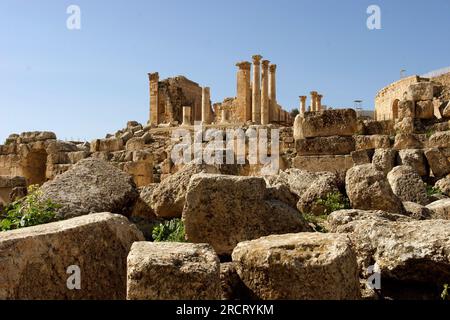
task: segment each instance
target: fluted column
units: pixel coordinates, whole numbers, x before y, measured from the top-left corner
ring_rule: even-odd
[[[265,125],[269,124],[269,91],[268,93],[269,85],[268,81],[269,79],[269,71],[268,73],[269,65],[270,61],[266,60],[262,60],[262,72],[261,99],[261,124]]]
[[[276,92],[276,71],[277,65],[272,63],[269,67],[269,101],[270,99],[269,106],[269,122],[271,122],[275,120],[276,108],[277,103]]]
[[[311,91],[310,93],[311,97],[311,101],[310,110],[312,112],[318,111],[316,109],[316,100],[317,92],[315,91]]]
[[[250,83],[250,75],[251,63],[246,61],[242,62],[239,62],[235,65],[239,68],[237,74],[237,103],[238,107],[237,111],[239,120],[244,123],[252,120],[252,106],[251,102],[252,98],[252,93]]]
[[[252,95],[252,121],[256,124],[260,124],[261,120],[261,99],[260,76],[260,63],[262,56],[258,55],[255,55],[252,57],[253,61],[253,72]]]
[[[211,123],[210,116],[210,88],[208,87],[203,87],[202,90],[202,123],[206,125]]]
[[[306,112],[306,102],[307,96],[301,96],[299,97],[300,99],[300,113],[303,114]]]

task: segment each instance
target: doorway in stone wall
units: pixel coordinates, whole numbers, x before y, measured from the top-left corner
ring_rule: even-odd
[[[25,177],[29,186],[35,184],[42,185],[46,180],[46,171],[47,157],[48,155],[45,149],[37,149],[35,150],[30,150],[24,157],[21,162],[21,175]]]
[[[398,109],[399,101],[397,98],[392,104],[392,109],[391,107],[392,112],[393,118],[392,117],[393,120],[398,119]]]

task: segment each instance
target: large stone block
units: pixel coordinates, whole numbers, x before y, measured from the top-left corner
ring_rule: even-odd
[[[358,150],[374,149],[381,148],[390,148],[391,146],[391,142],[389,136],[385,135],[357,135],[353,137],[355,141],[355,149]]]
[[[309,155],[342,155],[349,154],[355,150],[355,140],[351,137],[331,136],[329,137],[321,137],[311,138],[296,140],[296,146],[297,154],[302,156]]]
[[[150,160],[142,161],[126,162],[124,165],[123,171],[127,173],[132,176],[134,182],[137,187],[142,187],[153,183],[153,162],[150,158]]]
[[[65,218],[92,213],[105,211],[124,214],[128,214],[138,195],[131,176],[121,171],[110,164],[100,160],[89,158],[80,161],[69,170],[57,176],[54,180],[47,182],[42,186],[43,198],[50,199],[55,203],[59,204],[58,215],[59,218]]]
[[[62,299],[126,299],[126,258],[133,242],[143,240],[142,233],[123,216],[107,213],[100,213],[57,222],[0,233],[0,299]],[[80,271],[80,290],[68,288],[68,284],[75,283],[70,278],[76,268]],[[76,265],[74,269],[68,268]]]
[[[431,148],[433,149],[428,149],[424,151],[425,156],[434,176],[434,177],[438,178],[443,177],[450,173],[450,163],[448,159],[440,149],[436,148]]]
[[[415,202],[425,206],[429,202],[426,190],[426,186],[416,171],[413,167],[402,165],[404,166],[398,166],[394,168],[388,173],[387,178],[393,192],[397,196],[403,201]]]
[[[422,177],[428,176],[429,172],[429,168],[427,163],[425,159],[423,150],[419,149],[405,149],[398,151],[398,161],[397,161],[399,165],[404,165],[412,167],[418,174]]]
[[[375,166],[371,164],[367,164],[353,167],[347,171],[346,180],[346,190],[352,206],[351,208],[367,210],[381,210],[394,213],[402,213],[403,209],[401,201],[393,192],[386,177],[382,171],[377,170]]]
[[[431,82],[421,82],[413,84],[412,84],[408,87],[407,92],[407,96],[408,100],[416,101],[431,100],[433,99],[435,87],[433,83]]]
[[[146,242],[135,242],[132,247],[127,259],[127,300],[219,300],[221,296],[220,273],[220,265],[219,260],[212,247],[206,244],[178,243],[172,243],[162,242],[158,243]]]
[[[415,117],[419,119],[430,119],[434,118],[434,106],[432,100],[429,100],[425,101],[420,101],[416,102],[415,113]]]
[[[392,147],[396,150],[407,149],[417,149],[426,148],[428,144],[428,139],[426,135],[427,134],[410,134],[400,133],[395,136],[394,146]]]
[[[345,172],[353,166],[352,155],[324,155],[322,156],[298,156],[293,159],[293,167],[299,169],[307,171],[316,172],[328,171],[333,172]]]
[[[413,101],[409,100],[403,100],[398,103],[398,117],[400,120],[406,118],[414,118],[415,116],[415,105]]]
[[[231,254],[232,250],[239,242],[253,239],[272,234],[277,234],[306,231],[309,227],[297,210],[278,200],[269,199],[265,179],[257,177],[242,177],[200,173],[192,176],[187,192],[183,215],[186,237],[188,241],[196,243],[210,243],[218,254]]]
[[[450,146],[450,131],[444,131],[440,132],[436,132],[429,138],[429,142],[428,146],[431,148],[449,148]]]
[[[353,300],[360,298],[357,260],[349,239],[346,235],[315,233],[301,233],[297,234],[274,235],[240,243],[233,251],[232,257],[240,277],[246,285],[260,299],[342,300],[348,299]]]
[[[381,170],[382,171],[386,174],[395,166],[395,162],[397,153],[395,150],[391,149],[376,149],[372,158],[372,163],[375,167],[377,170]]]
[[[113,152],[123,150],[125,146],[123,140],[120,138],[110,138],[108,139],[97,139],[91,142],[90,148],[92,153],[95,152]]]
[[[433,218],[438,219],[443,219],[450,220],[450,199],[446,198],[431,203],[426,206],[427,208],[433,212]]]
[[[357,130],[357,117],[356,112],[352,109],[339,109],[335,110],[326,110],[322,112],[306,112],[303,116],[301,124],[301,130],[303,138],[322,137],[339,135],[342,136],[352,136]]]

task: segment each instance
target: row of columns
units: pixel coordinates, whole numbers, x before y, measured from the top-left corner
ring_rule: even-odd
[[[256,124],[268,124],[272,121],[279,119],[276,97],[276,64],[270,64],[270,60],[262,60],[262,55],[252,55],[253,67],[253,72],[250,76],[251,63],[246,61],[237,63],[238,70],[237,75],[237,102],[239,119],[244,122],[251,121]],[[252,81],[249,80],[252,76]]]
[[[306,104],[307,96],[300,96],[300,113],[304,113],[308,111],[313,112],[319,112],[323,110],[322,105],[322,101],[323,95],[319,94],[315,91],[311,91],[313,92],[310,92],[311,98],[311,105],[309,106],[309,110],[307,110]]]

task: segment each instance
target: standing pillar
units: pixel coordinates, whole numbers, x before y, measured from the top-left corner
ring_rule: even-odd
[[[239,68],[237,74],[237,93],[238,115],[239,121],[243,122],[252,121],[252,93],[250,83],[250,75],[251,63],[246,61],[235,64]]]
[[[266,60],[262,60],[262,76],[261,97],[261,124],[265,125],[269,124],[269,91],[268,93],[269,85],[268,81],[269,79],[269,65],[270,61]]]
[[[322,104],[321,102],[323,95],[317,95],[316,101],[317,107],[317,111],[320,111],[318,112],[322,111]]]
[[[310,110],[311,112],[315,112],[316,110],[316,98],[317,92],[313,91],[310,92],[311,97],[311,101]]]
[[[187,126],[191,125],[191,107],[187,106],[184,106],[183,109],[183,121],[182,125]]]
[[[222,109],[221,112],[221,123],[227,123],[228,121],[228,110],[224,109]]]
[[[149,123],[151,124],[158,125],[159,123],[159,74],[160,73],[157,72],[153,73],[148,73],[149,80],[150,102]]]
[[[269,101],[270,99],[269,106],[269,122],[275,121],[276,117],[276,108],[277,104],[276,93],[276,71],[277,65],[275,64],[271,64],[269,68]]]
[[[303,114],[306,112],[306,102],[307,96],[301,96],[299,97],[300,99],[300,113]]]
[[[263,56],[257,55],[252,56],[253,62],[253,72],[252,95],[252,121],[256,124],[260,124],[261,120],[261,99],[260,76],[260,61]]]
[[[202,90],[202,124],[206,125],[211,123],[210,116],[210,88],[208,87],[203,87]]]

